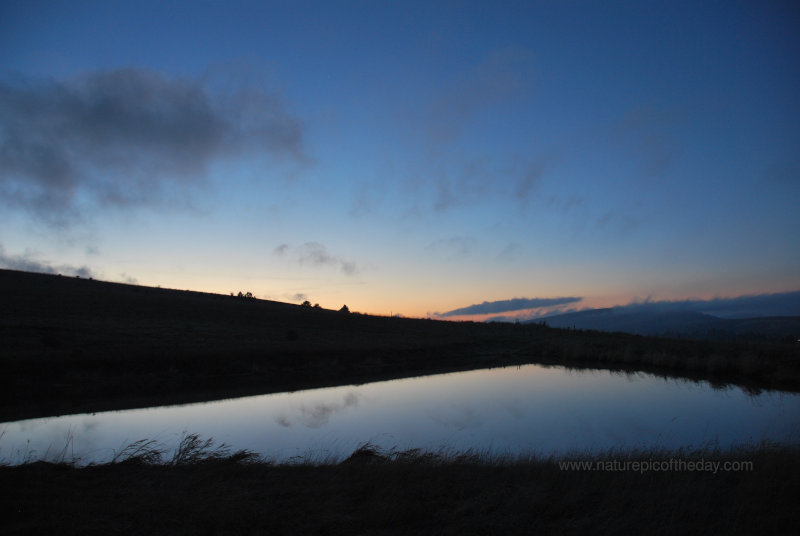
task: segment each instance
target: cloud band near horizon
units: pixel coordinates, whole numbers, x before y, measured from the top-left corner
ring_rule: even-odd
[[[443,317],[464,316],[494,314],[515,311],[532,309],[562,305],[583,301],[583,297],[559,297],[557,298],[517,298],[506,300],[500,300],[491,302],[485,301],[479,304],[475,304],[465,307],[437,314],[436,316]]]
[[[736,318],[770,316],[795,316],[800,315],[800,289],[795,291],[749,295],[743,295],[735,297],[718,297],[709,299],[665,300],[654,300],[634,301],[627,305],[621,305],[611,308],[616,312],[677,312],[690,311],[703,313],[724,318]]]

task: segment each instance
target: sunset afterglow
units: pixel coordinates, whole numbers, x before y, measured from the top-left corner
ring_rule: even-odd
[[[222,293],[249,291],[262,298],[389,315],[481,320],[495,316],[530,318],[549,313],[646,301],[704,300],[800,290],[800,99],[798,8],[793,3],[631,2],[25,2],[3,2],[0,22],[0,267]]]

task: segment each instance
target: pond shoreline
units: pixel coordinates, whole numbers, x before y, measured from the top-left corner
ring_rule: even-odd
[[[0,424],[0,463],[17,463],[39,459],[53,461],[55,453],[69,453],[81,465],[109,462],[124,443],[141,437],[159,441],[164,449],[176,444],[186,431],[217,439],[236,449],[246,449],[280,463],[296,458],[319,457],[332,461],[341,459],[366,440],[379,448],[405,449],[420,448],[442,452],[475,449],[510,455],[520,452],[561,453],[576,449],[599,453],[608,448],[675,448],[703,445],[710,441],[722,448],[743,443],[770,441],[800,443],[800,394],[770,391],[757,394],[732,387],[721,388],[688,380],[656,377],[642,372],[630,373],[523,365],[354,385],[152,408],[68,415]]]
[[[338,312],[263,300],[119,284],[0,269],[0,336],[0,422],[47,416],[192,402],[513,365],[536,364],[650,373],[740,386],[750,390],[773,389],[800,392],[800,345],[774,342],[720,342],[654,338],[626,334],[557,329],[539,325],[493,324],[382,317]]]

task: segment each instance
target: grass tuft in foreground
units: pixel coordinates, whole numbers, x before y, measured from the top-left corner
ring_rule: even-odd
[[[154,440],[143,439],[130,444],[115,453],[109,464],[148,465],[165,465],[174,466],[189,465],[224,460],[228,462],[244,462],[260,460],[258,455],[249,451],[242,450],[231,453],[229,446],[224,443],[215,447],[213,438],[201,439],[198,434],[185,434],[175,448],[171,458],[165,458],[167,450],[162,444]],[[70,465],[77,466],[80,460],[74,460]]]

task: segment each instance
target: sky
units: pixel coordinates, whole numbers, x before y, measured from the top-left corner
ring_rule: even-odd
[[[74,1],[64,2],[0,2],[0,266],[219,293],[250,291],[257,297],[372,313],[483,319],[494,314],[528,317],[559,311],[653,301],[705,300],[796,291],[800,282],[800,8],[791,1],[728,2],[668,1],[394,2]]]

